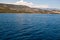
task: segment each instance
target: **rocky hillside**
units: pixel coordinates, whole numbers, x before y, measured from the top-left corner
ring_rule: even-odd
[[[60,13],[60,10],[47,10],[35,8],[31,8],[27,6],[23,5],[19,5],[7,4],[0,3],[0,13],[38,13],[47,14],[45,13],[50,14],[48,13],[53,14],[58,13],[56,14]]]

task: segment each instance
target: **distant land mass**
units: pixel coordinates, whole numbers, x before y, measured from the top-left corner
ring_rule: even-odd
[[[56,9],[52,9],[46,8],[47,9],[37,8],[33,8],[23,5],[18,5],[8,4],[0,3],[0,13],[34,13],[47,14],[60,14],[60,10]]]

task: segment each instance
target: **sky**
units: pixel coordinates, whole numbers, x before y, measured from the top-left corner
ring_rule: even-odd
[[[55,8],[60,9],[60,0],[0,0],[0,3],[9,3],[19,5],[26,5],[31,7],[40,8]]]

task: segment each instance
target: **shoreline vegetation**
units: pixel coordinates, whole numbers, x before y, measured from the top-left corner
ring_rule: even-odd
[[[7,4],[0,3],[0,13],[31,13],[31,14],[35,13],[39,14],[37,13],[42,14],[60,14],[60,10],[56,9],[47,9],[35,8],[31,8],[27,6],[23,5],[19,5]]]

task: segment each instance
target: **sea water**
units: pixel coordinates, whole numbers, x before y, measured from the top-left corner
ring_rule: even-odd
[[[3,14],[5,13],[2,14],[1,12],[0,17],[0,40],[60,40],[60,14],[16,14],[10,13],[12,14],[7,13],[9,14]]]

